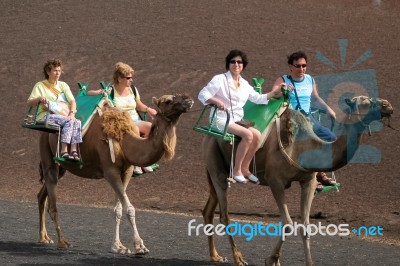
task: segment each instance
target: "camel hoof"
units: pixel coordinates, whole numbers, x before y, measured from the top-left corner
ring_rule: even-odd
[[[146,247],[142,247],[142,248],[138,250],[133,254],[136,255],[140,255],[138,256],[142,255],[145,255],[149,253],[150,252]]]
[[[124,255],[127,254],[131,254],[131,253],[130,249],[127,248],[123,246],[121,247],[113,247],[111,250],[112,253],[116,254],[120,254]]]
[[[228,261],[227,257],[222,257],[218,255],[217,257],[211,257],[210,261],[213,262],[224,263],[228,263]]]
[[[266,259],[265,262],[265,266],[279,266],[281,265],[279,259]]]
[[[63,242],[59,242],[57,246],[57,248],[61,249],[68,248],[72,247],[72,244],[68,243],[70,242],[64,241]]]
[[[131,253],[130,249],[126,248],[121,242],[118,241],[114,243],[111,248],[111,252],[115,254],[131,254]]]
[[[55,242],[53,240],[49,238],[50,239],[40,239],[39,238],[38,243],[43,244],[52,244]]]
[[[51,244],[55,242],[46,234],[48,233],[41,233],[39,238],[38,243],[47,244]]]

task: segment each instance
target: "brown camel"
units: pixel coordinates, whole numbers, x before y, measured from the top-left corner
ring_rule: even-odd
[[[321,141],[313,132],[310,124],[306,118],[297,111],[286,109],[274,125],[265,143],[256,153],[256,174],[260,179],[261,184],[270,187],[283,219],[282,224],[293,224],[285,202],[285,189],[290,187],[292,181],[299,181],[301,188],[301,224],[309,225],[309,215],[316,185],[316,172],[323,171],[333,171],[346,165],[353,156],[358,147],[362,133],[371,122],[385,117],[389,119],[394,110],[388,101],[380,99],[373,100],[362,95],[351,100],[346,99],[349,111],[348,115],[344,116],[344,120],[337,124],[335,132],[339,138],[333,143]],[[213,224],[214,213],[218,203],[220,211],[220,222],[225,225],[229,225],[227,194],[230,157],[232,147],[228,142],[207,135],[203,141],[202,149],[207,171],[207,177],[210,188],[210,194],[203,212],[205,224]],[[281,237],[269,257],[265,260],[265,265],[280,265],[279,260],[283,241]],[[233,253],[234,265],[247,265],[231,234],[227,234]],[[219,255],[215,245],[213,236],[208,236],[210,257],[212,262],[227,262],[226,258]],[[310,249],[310,236],[301,231],[304,248],[306,265],[313,265]]]
[[[153,102],[156,106],[158,113],[152,123],[152,127],[148,138],[142,138],[133,133],[134,129],[130,117],[125,113],[111,108],[103,110],[102,117],[96,114],[80,146],[80,152],[83,162],[83,166],[64,163],[60,166],[53,159],[56,153],[57,143],[57,134],[42,133],[40,137],[40,169],[43,185],[38,195],[40,222],[40,243],[53,243],[47,232],[45,224],[45,210],[47,201],[49,215],[55,224],[58,240],[58,247],[67,248],[71,244],[64,238],[61,228],[56,202],[56,190],[58,181],[67,170],[73,174],[84,178],[97,179],[105,178],[114,190],[116,198],[115,213],[115,231],[112,246],[112,253],[132,253],[129,249],[122,245],[119,238],[119,227],[123,209],[126,213],[133,231],[133,254],[145,254],[149,252],[139,235],[135,220],[135,208],[130,202],[126,193],[126,189],[133,173],[133,165],[140,166],[147,166],[159,161],[163,155],[170,160],[174,155],[176,140],[175,128],[181,114],[186,112],[193,106],[193,100],[185,95],[166,95],[159,98],[153,98]],[[115,162],[112,162],[109,141],[113,142]],[[109,139],[111,134],[113,140]]]

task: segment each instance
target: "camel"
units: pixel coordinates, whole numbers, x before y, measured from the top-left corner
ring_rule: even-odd
[[[285,189],[289,187],[293,181],[299,182],[301,187],[301,196],[300,200],[301,212],[301,224],[309,225],[309,215],[316,185],[316,172],[323,171],[334,171],[346,165],[354,155],[359,145],[362,133],[371,122],[386,117],[390,121],[390,117],[394,110],[388,101],[381,99],[372,99],[362,96],[346,99],[349,112],[336,127],[335,132],[339,138],[334,142],[326,142],[319,139],[313,132],[309,120],[299,112],[287,108],[277,120],[264,144],[257,152],[255,157],[257,174],[262,185],[269,186],[280,212],[283,225],[293,224],[285,200]],[[220,216],[220,222],[226,226],[231,223],[228,213],[227,189],[230,185],[226,179],[229,175],[230,159],[232,147],[229,142],[210,136],[205,136],[202,143],[202,150],[207,172],[207,178],[210,190],[208,200],[202,213],[205,224],[213,224],[215,209],[219,204]],[[281,249],[284,241],[280,238],[269,257],[265,261],[266,265],[280,266]],[[242,266],[247,264],[233,237],[228,233],[229,241],[232,249],[234,264]],[[227,258],[219,255],[215,245],[213,235],[208,237],[210,260],[214,262],[226,262]],[[302,238],[304,248],[306,265],[313,265],[310,249],[310,236],[303,231]]]
[[[114,209],[115,217],[115,230],[111,249],[112,253],[129,254],[145,254],[149,252],[139,235],[135,220],[135,209],[129,200],[126,190],[133,172],[133,165],[140,166],[147,166],[159,161],[163,155],[167,159],[172,159],[175,152],[176,138],[175,129],[181,115],[189,110],[194,102],[189,96],[178,94],[174,95],[165,95],[159,98],[153,97],[152,101],[156,106],[158,113],[152,122],[151,132],[147,138],[142,138],[134,133],[134,126],[128,114],[109,107],[103,110],[102,115],[96,114],[80,145],[80,154],[83,161],[83,166],[69,163],[63,163],[59,166],[54,160],[57,147],[57,134],[41,133],[39,144],[40,152],[40,172],[43,185],[37,196],[39,208],[40,228],[39,243],[53,243],[47,232],[45,224],[45,210],[47,201],[49,215],[54,222],[57,234],[59,248],[67,248],[71,246],[70,242],[66,240],[62,232],[56,203],[57,199],[56,191],[58,181],[66,171],[83,178],[96,179],[105,178],[115,192],[116,202]],[[119,227],[123,211],[125,212],[130,223],[133,233],[133,248],[132,252],[120,242],[119,233]],[[113,145],[115,159],[113,163],[109,145],[110,140]],[[114,138],[109,139],[110,135]]]

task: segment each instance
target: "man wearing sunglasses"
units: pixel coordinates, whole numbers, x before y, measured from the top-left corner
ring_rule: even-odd
[[[331,130],[324,126],[310,114],[311,103],[313,103],[321,109],[326,110],[327,114],[336,120],[336,113],[325,102],[319,95],[318,92],[317,85],[314,79],[311,75],[306,74],[307,66],[307,55],[302,51],[297,51],[288,56],[288,65],[290,74],[279,77],[275,82],[273,86],[273,89],[280,87],[283,82],[286,83],[289,93],[290,107],[302,113],[309,118],[313,124],[313,130],[317,136],[326,141],[335,141],[337,137],[335,135]],[[336,182],[324,173],[321,172],[317,174],[318,185],[317,183],[317,190],[321,190],[324,185],[334,185]]]

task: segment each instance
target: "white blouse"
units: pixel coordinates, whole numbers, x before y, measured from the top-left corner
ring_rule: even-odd
[[[248,100],[257,104],[268,104],[267,94],[258,94],[251,85],[244,79],[240,75],[239,80],[239,88],[236,89],[233,78],[230,71],[214,76],[210,82],[199,92],[198,98],[204,105],[208,105],[207,100],[213,97],[215,97],[222,101],[225,107],[230,114],[230,119],[229,124],[240,120],[244,117],[243,107]],[[222,129],[226,122],[226,111],[217,110],[216,116],[217,128]],[[210,113],[210,119],[213,112],[213,108]]]

